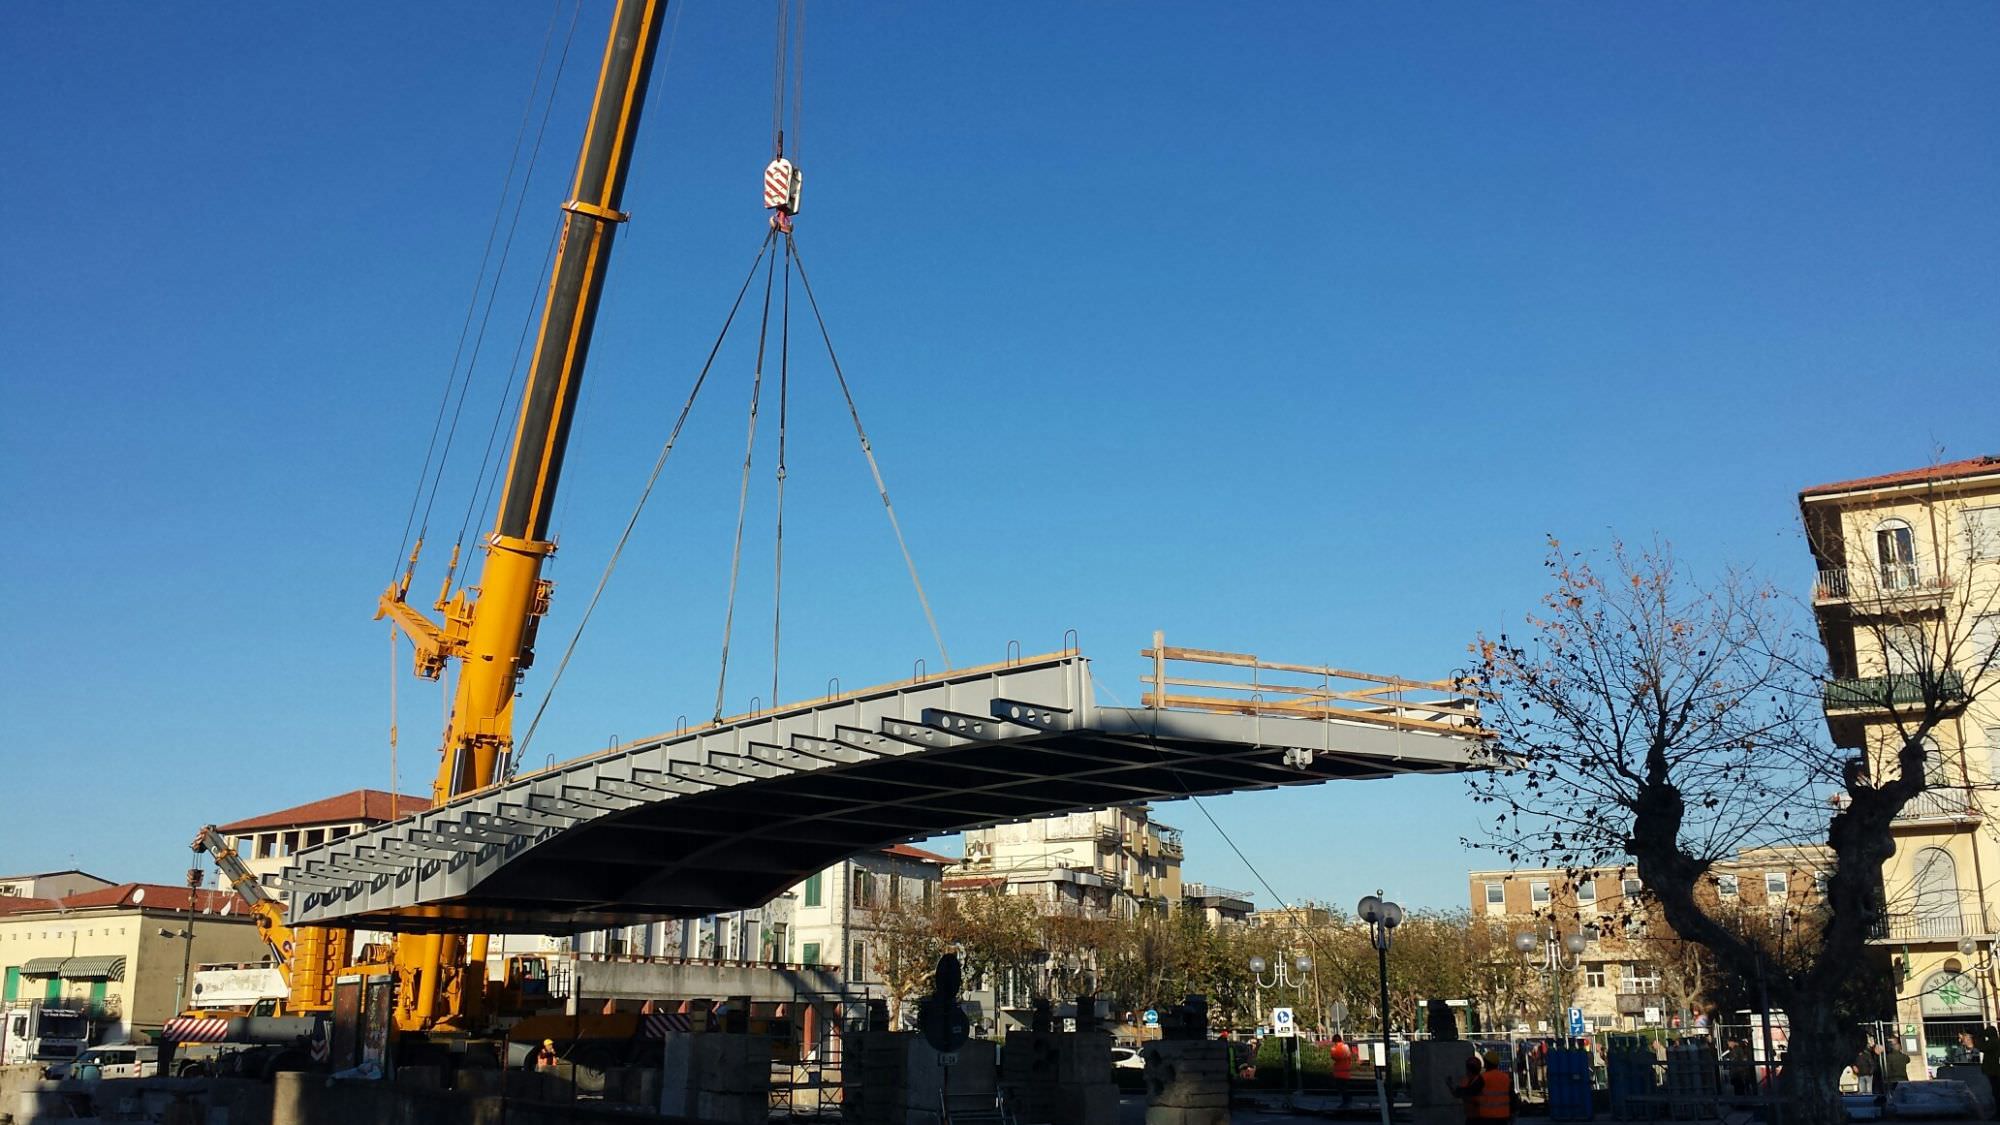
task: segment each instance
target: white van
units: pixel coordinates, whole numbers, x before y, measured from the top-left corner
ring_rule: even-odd
[[[159,1049],[154,1046],[128,1045],[99,1046],[87,1049],[69,1065],[67,1076],[80,1080],[139,1078],[155,1076],[159,1071]]]

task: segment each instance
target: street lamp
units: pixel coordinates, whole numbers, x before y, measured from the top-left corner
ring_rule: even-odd
[[[1990,947],[1983,956],[1978,939],[1968,935],[1959,940],[1957,948],[1962,955],[1973,960],[1972,964],[1961,970],[1972,977],[1979,995],[1983,1025],[1991,1022],[1987,992],[1987,984],[1995,964]]]
[[[1552,1036],[1559,1041],[1565,1037],[1561,983],[1564,976],[1574,973],[1581,966],[1581,957],[1587,946],[1587,939],[1580,933],[1564,936],[1552,927],[1544,934],[1521,932],[1514,939],[1514,946],[1532,965],[1548,976],[1553,1004]],[[1538,964],[1534,956],[1539,945],[1541,954]]]
[[[1273,967],[1261,955],[1253,955],[1248,962],[1256,987],[1254,995],[1255,1015],[1261,1024],[1263,1010],[1261,1006],[1261,992],[1263,988],[1301,987],[1313,966],[1312,958],[1302,952],[1294,958],[1289,967],[1296,970],[1297,981],[1293,980],[1286,963],[1281,957]],[[1288,1067],[1297,1056],[1297,1038],[1295,1033],[1287,1044]],[[1302,1068],[1293,1067],[1296,1079],[1295,1085],[1302,1090]],[[1270,981],[1265,980],[1264,975],[1267,966],[1274,968]]]
[[[1382,1125],[1390,1125],[1390,1112],[1386,1074],[1390,1057],[1390,1015],[1387,970],[1387,960],[1394,928],[1403,921],[1403,910],[1399,905],[1382,898],[1379,889],[1376,894],[1364,897],[1357,906],[1356,914],[1370,929],[1371,944],[1377,949],[1382,1029],[1382,1054],[1380,1064],[1375,1067],[1375,1073]]]

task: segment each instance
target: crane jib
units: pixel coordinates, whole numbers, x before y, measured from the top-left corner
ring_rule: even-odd
[[[616,12],[578,166],[528,381],[496,529],[500,536],[539,542],[545,538],[617,223],[633,145],[663,23],[664,0],[626,0]]]

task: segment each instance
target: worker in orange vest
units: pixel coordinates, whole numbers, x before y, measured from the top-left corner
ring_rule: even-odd
[[[1475,1108],[1474,1118],[1482,1122],[1507,1122],[1513,1119],[1513,1087],[1511,1074],[1500,1067],[1497,1055],[1488,1054],[1478,1091],[1472,1098]]]
[[[1330,1052],[1332,1076],[1341,1093],[1341,1106],[1346,1109],[1351,1096],[1349,1084],[1352,1077],[1356,1054],[1354,1048],[1347,1044],[1340,1033],[1335,1033],[1329,1048]]]

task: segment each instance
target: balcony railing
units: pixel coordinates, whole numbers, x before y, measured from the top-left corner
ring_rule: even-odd
[[[1953,941],[1962,937],[1990,932],[1977,914],[1953,912],[1926,911],[1893,913],[1877,922],[1870,935],[1872,940],[1891,942]]]
[[[1947,670],[1930,677],[1914,673],[1830,680],[1824,682],[1823,706],[1826,711],[1880,711],[1899,706],[1922,705],[1926,698],[1926,678],[1930,679],[1928,690],[1938,703],[1949,704],[1963,703],[1966,699],[1962,678],[1956,671]]]
[[[1961,788],[1941,788],[1926,789],[1908,802],[1895,818],[1899,822],[1945,821],[1962,823],[1981,819],[1982,811],[1969,790]]]
[[[1952,576],[1926,569],[1914,563],[1834,568],[1819,571],[1814,593],[1816,603],[1831,603],[1855,600],[1904,599],[1936,594],[1952,588]]]
[[[1618,993],[1622,995],[1636,995],[1653,996],[1661,994],[1661,978],[1655,977],[1631,977],[1621,978],[1618,983]]]

